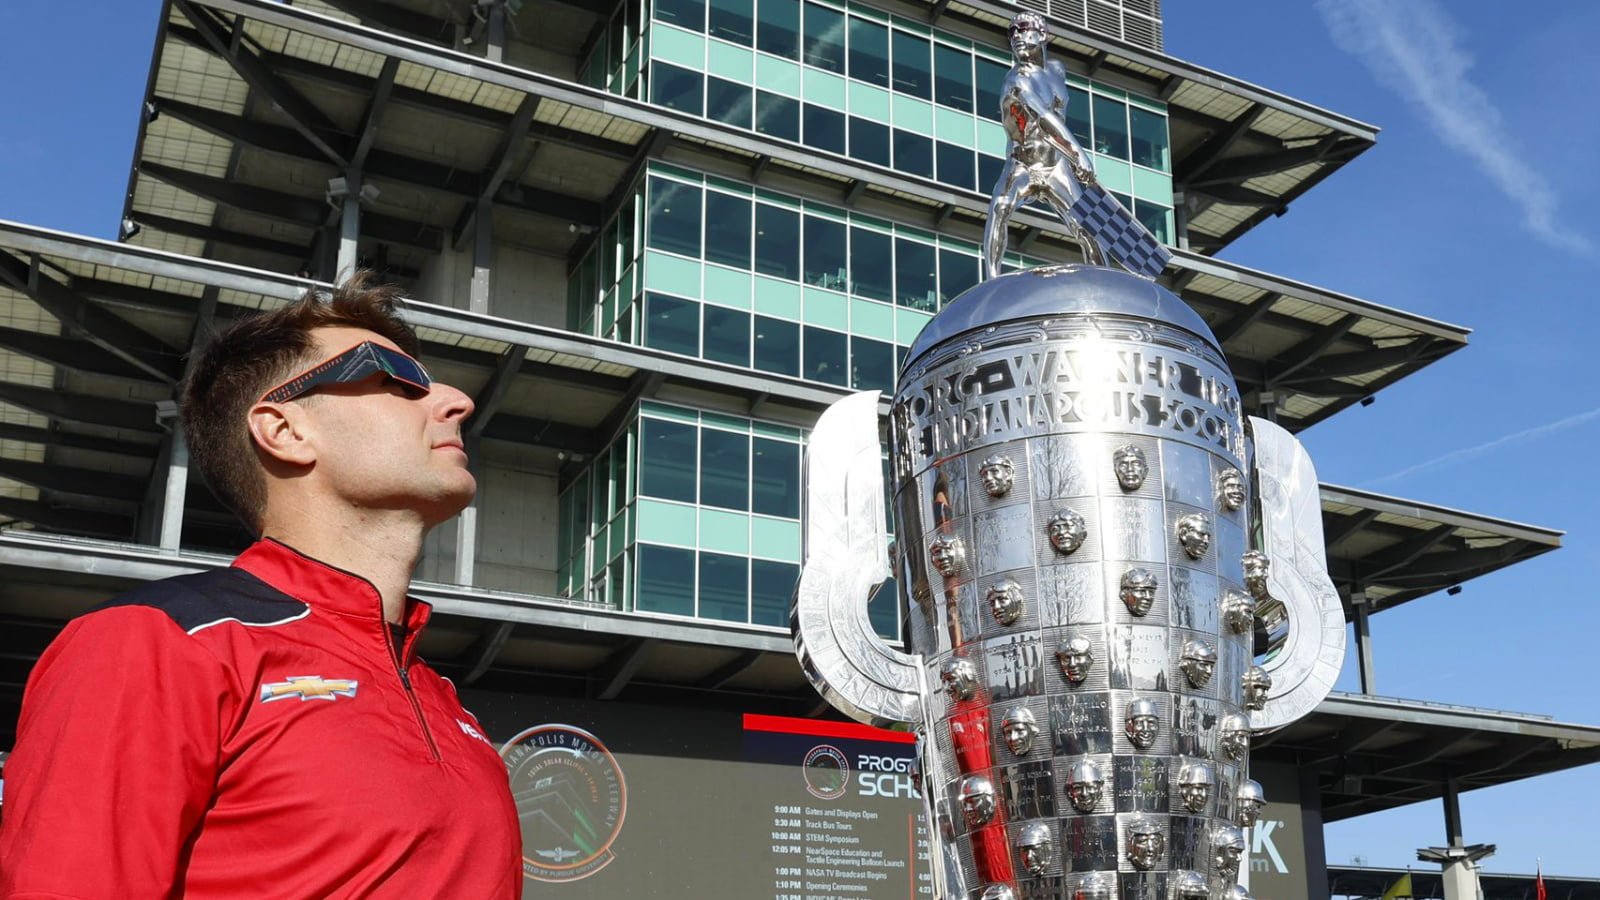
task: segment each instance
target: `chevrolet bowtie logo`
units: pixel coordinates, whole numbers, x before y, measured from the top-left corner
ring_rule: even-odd
[[[302,701],[313,699],[322,699],[332,701],[338,696],[355,697],[358,685],[357,681],[346,679],[324,679],[320,676],[292,676],[288,681],[265,684],[261,686],[261,702],[269,702],[297,696]]]

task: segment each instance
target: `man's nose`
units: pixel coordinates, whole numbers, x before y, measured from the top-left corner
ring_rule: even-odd
[[[473,400],[463,392],[451,385],[435,382],[431,392],[437,399],[435,409],[437,415],[444,420],[457,419],[464,420],[471,416],[475,408]]]

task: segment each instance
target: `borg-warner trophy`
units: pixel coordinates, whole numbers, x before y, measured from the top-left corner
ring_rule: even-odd
[[[805,560],[790,623],[808,680],[837,708],[863,723],[914,730],[919,738],[920,784],[932,828],[934,894],[941,900],[1176,900],[1249,897],[1238,882],[1247,836],[1265,798],[1247,771],[1251,735],[1276,729],[1310,711],[1330,690],[1343,655],[1344,619],[1325,565],[1316,474],[1298,441],[1274,424],[1242,414],[1240,396],[1215,338],[1198,314],[1153,281],[1169,254],[1095,183],[1092,168],[1064,124],[1067,88],[1059,64],[1044,62],[1045,22],[1026,12],[1011,24],[1015,63],[1001,97],[1012,159],[996,190],[986,249],[986,280],[956,299],[927,325],[906,356],[889,413],[897,551],[885,534],[877,391],[840,400],[817,422],[806,457]],[[1018,202],[1044,200],[1063,216],[1091,262],[1110,256],[1131,270],[1071,264],[999,275],[1008,218]],[[876,639],[865,613],[873,589],[892,573],[906,608],[910,654]]]

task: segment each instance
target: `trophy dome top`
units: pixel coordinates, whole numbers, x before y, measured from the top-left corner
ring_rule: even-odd
[[[903,370],[908,370],[932,348],[956,336],[1003,323],[1026,319],[1102,315],[1155,320],[1192,332],[1221,353],[1220,346],[1202,318],[1176,295],[1155,283],[1120,270],[1086,265],[1059,265],[1021,270],[989,279],[962,293],[924,327],[907,354]]]

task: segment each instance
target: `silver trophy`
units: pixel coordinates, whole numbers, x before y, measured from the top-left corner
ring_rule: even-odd
[[[914,731],[919,737],[921,786],[934,843],[934,894],[942,900],[1043,896],[1147,900],[1234,896],[1249,827],[1265,798],[1248,773],[1249,739],[1308,713],[1330,691],[1343,656],[1344,616],[1326,570],[1316,474],[1297,440],[1272,423],[1245,415],[1220,347],[1203,320],[1136,263],[1162,254],[1135,250],[1129,273],[1094,265],[1049,267],[993,276],[959,297],[927,325],[908,353],[890,409],[892,495],[896,521],[894,576],[905,605],[909,654],[876,638],[867,616],[867,600],[890,572],[876,391],[836,402],[817,422],[806,457],[805,561],[790,620],[807,679],[839,710],[864,723]],[[1011,26],[1017,59],[1005,92],[1014,164],[996,190],[1002,213],[1037,195],[1068,216],[1093,174],[1064,126],[1065,83],[1043,56],[1043,21],[1025,12]],[[1105,240],[1099,222],[1077,219],[1069,231],[1127,265],[1128,231]],[[987,258],[997,263],[1004,251],[1005,223],[990,229]]]

